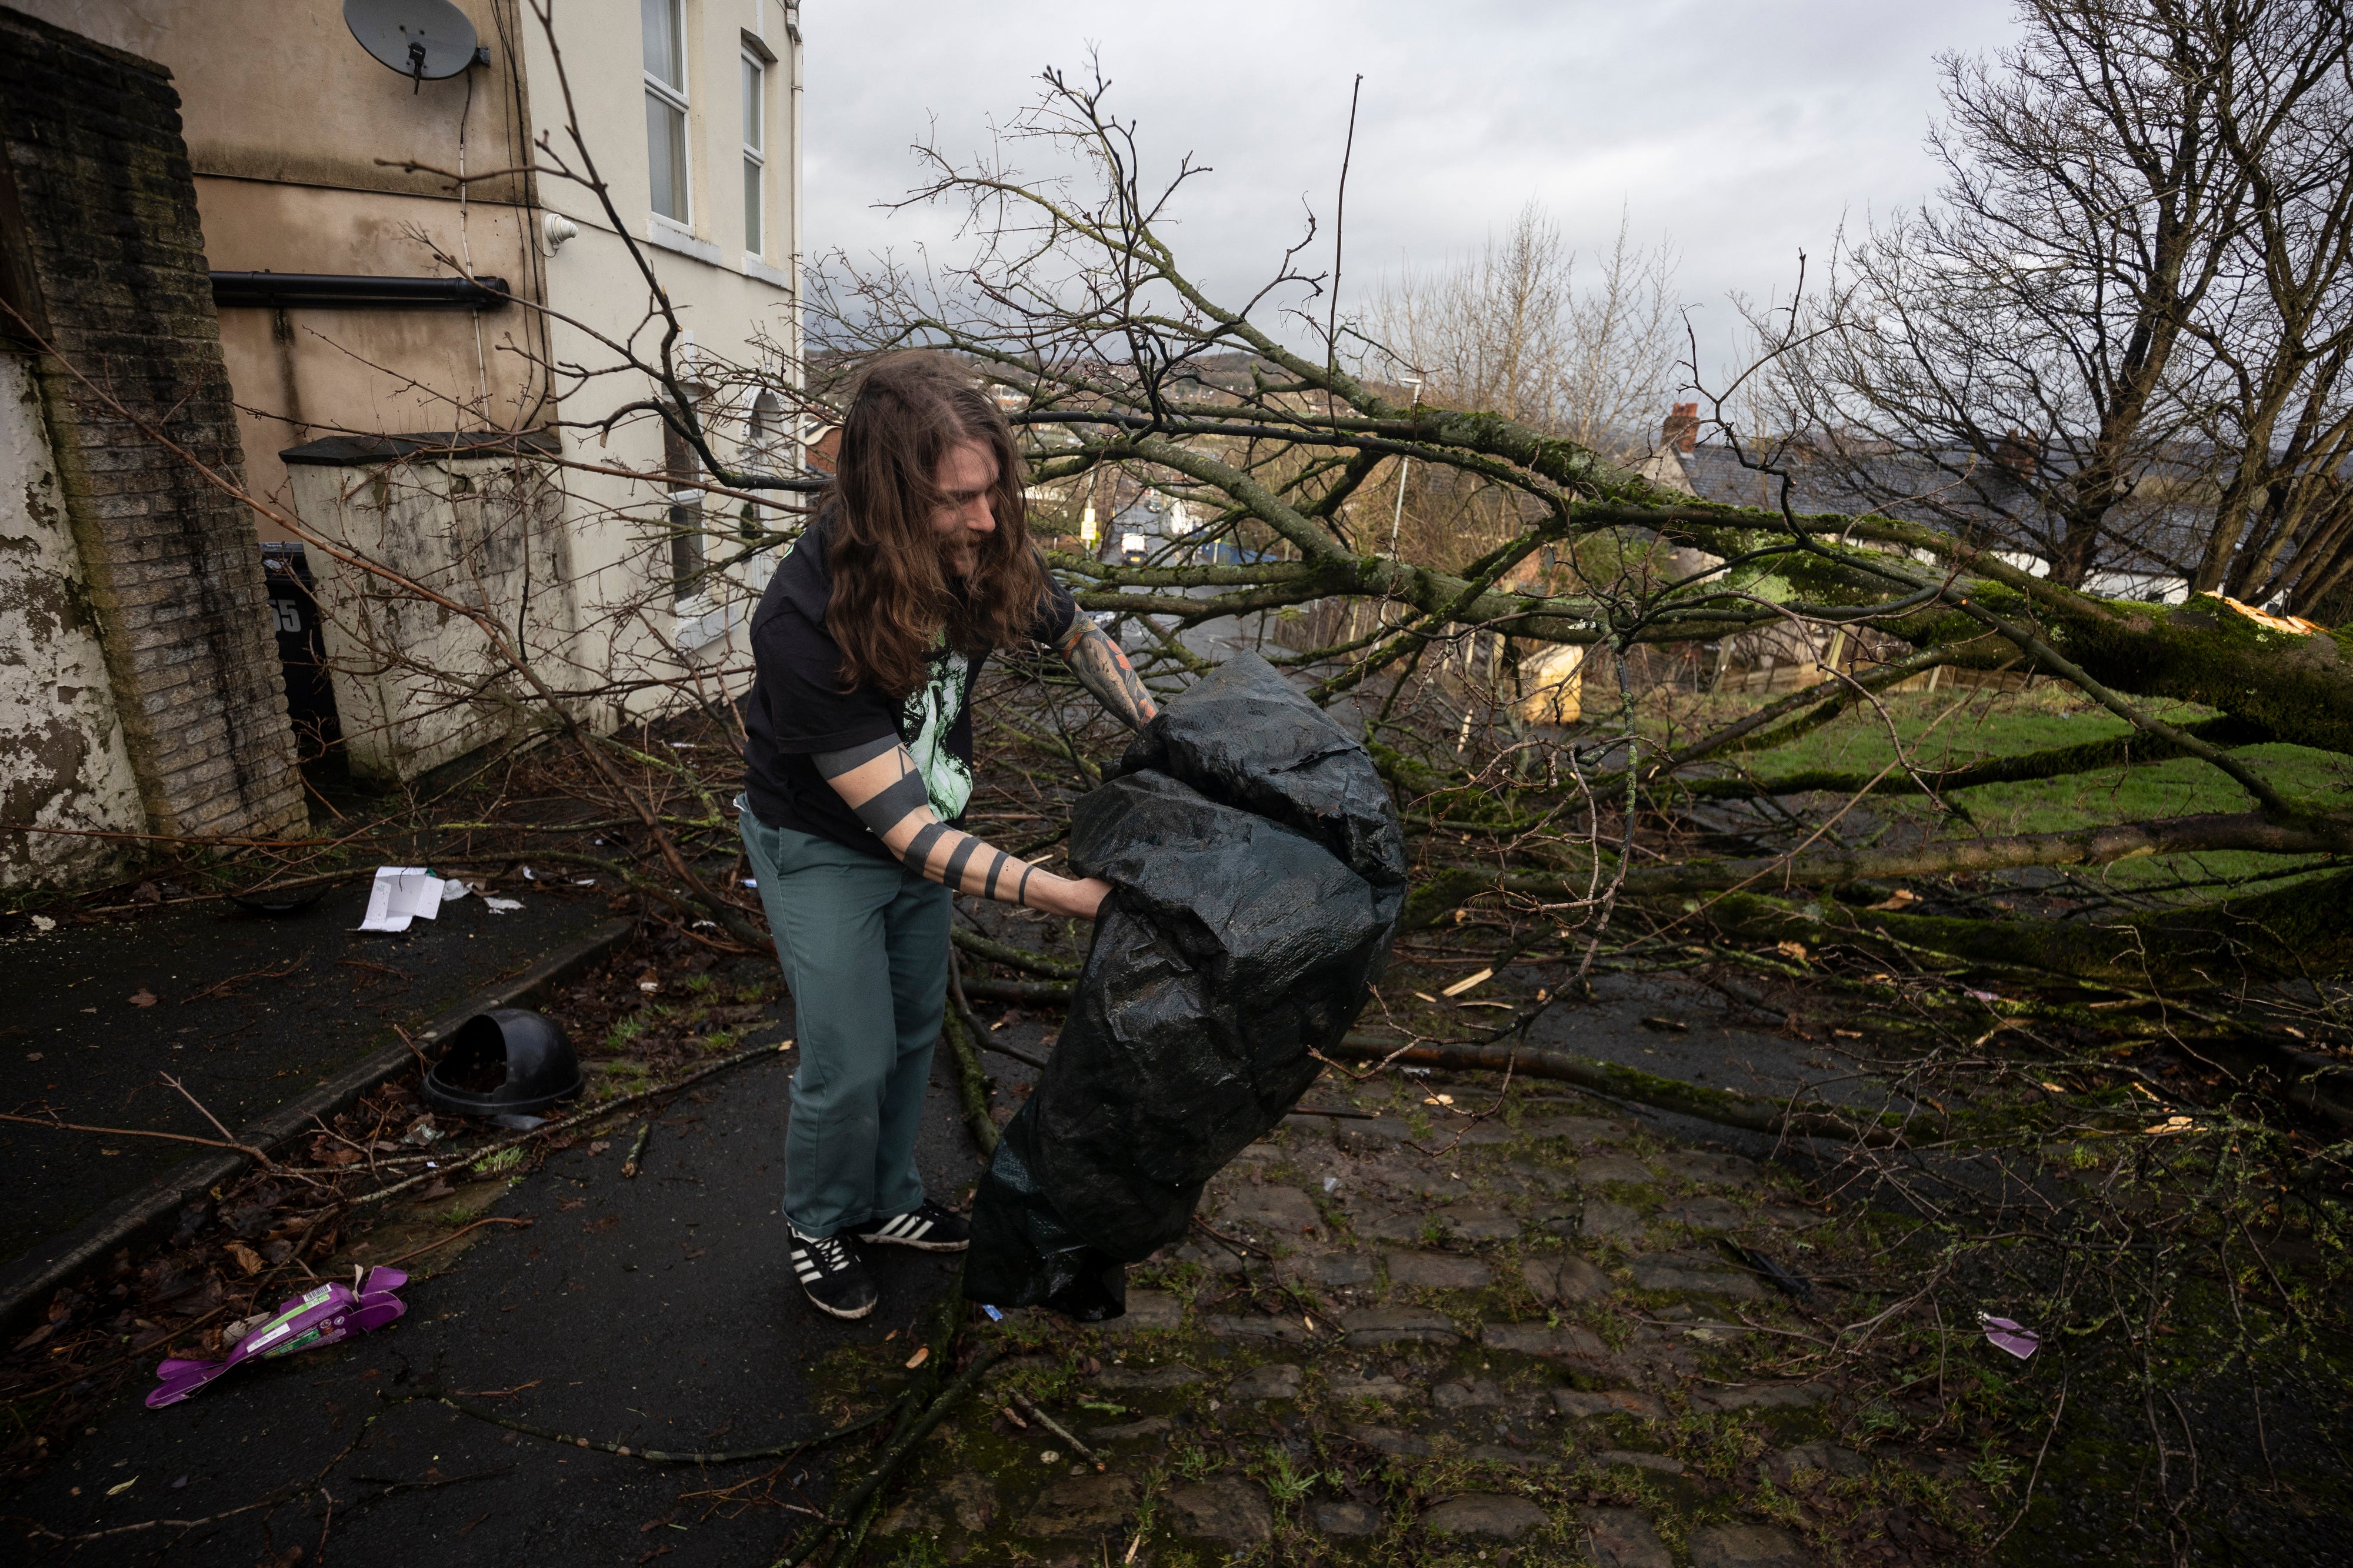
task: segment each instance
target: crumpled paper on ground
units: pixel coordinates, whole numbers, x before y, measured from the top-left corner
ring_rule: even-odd
[[[365,914],[356,930],[369,931],[405,932],[414,919],[437,919],[448,884],[423,868],[379,867],[375,873]]]

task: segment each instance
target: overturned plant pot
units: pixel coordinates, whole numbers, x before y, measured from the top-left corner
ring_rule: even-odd
[[[498,1008],[472,1016],[453,1032],[440,1059],[424,1077],[424,1099],[438,1111],[473,1117],[534,1114],[579,1093],[585,1082],[572,1046],[562,1026],[538,1012],[521,1008]]]

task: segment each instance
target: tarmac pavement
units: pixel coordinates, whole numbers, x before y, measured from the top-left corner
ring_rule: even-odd
[[[689,1565],[775,1560],[780,1542],[808,1517],[773,1506],[737,1510],[681,1495],[731,1485],[776,1468],[765,1460],[701,1469],[556,1447],[419,1401],[386,1408],[384,1399],[420,1386],[517,1394],[488,1403],[520,1420],[637,1447],[731,1450],[798,1440],[832,1424],[815,1411],[815,1371],[828,1352],[906,1332],[962,1266],[957,1256],[871,1248],[883,1300],[872,1317],[849,1324],[819,1315],[802,1297],[789,1266],[778,1205],[791,1053],[754,1061],[682,1093],[656,1124],[638,1178],[619,1173],[634,1117],[622,1121],[599,1155],[585,1141],[513,1184],[489,1212],[534,1221],[530,1227],[478,1230],[447,1268],[404,1289],[409,1314],[385,1330],[347,1343],[240,1368],[182,1405],[150,1412],[137,1388],[94,1422],[70,1452],[0,1510],[67,1537],[156,1520],[203,1520],[314,1475],[354,1437],[361,1443],[328,1479],[333,1519],[315,1497],[185,1530],[171,1524],[41,1547],[37,1561],[251,1566],[301,1545],[305,1563],[327,1560],[399,1562],[413,1568],[486,1562]],[[933,1195],[960,1201],[979,1169],[943,1065],[935,1065],[918,1159]],[[789,1028],[789,1004],[781,1004],[755,1043]],[[776,1493],[789,1498],[805,1465],[776,1478]]]
[[[397,1041],[396,1026],[412,1029],[470,994],[522,971],[607,917],[601,897],[521,890],[522,910],[500,915],[471,896],[397,934],[354,931],[368,896],[366,882],[335,888],[304,911],[272,918],[220,901],[162,910],[123,923],[65,924],[0,938],[5,1007],[0,1010],[0,1109],[88,1125],[219,1137],[197,1109],[162,1080],[172,1073],[227,1127],[237,1130]],[[0,1206],[0,1268],[203,1150],[190,1143],[0,1124],[0,1162],[10,1173],[10,1203]]]

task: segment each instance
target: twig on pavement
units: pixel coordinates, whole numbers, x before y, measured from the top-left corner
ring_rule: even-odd
[[[1081,1459],[1092,1465],[1099,1473],[1105,1469],[1104,1461],[1072,1433],[1041,1409],[1026,1394],[1017,1392],[1012,1396],[1016,1404],[1041,1425],[1065,1442]]]

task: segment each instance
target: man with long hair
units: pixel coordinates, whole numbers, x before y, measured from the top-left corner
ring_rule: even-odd
[[[972,789],[971,691],[988,652],[1027,639],[1052,647],[1106,709],[1134,729],[1153,718],[1155,705],[1118,647],[1048,575],[1026,529],[1023,463],[1005,417],[966,369],[940,355],[910,351],[880,361],[863,375],[843,427],[837,474],[810,526],[773,575],[751,625],[757,675],[746,715],[748,788],[738,805],[743,838],[794,998],[800,1055],[786,1141],[785,1205],[795,1271],[812,1303],[838,1318],[863,1318],[879,1300],[858,1243],[961,1251],[969,1238],[964,1219],[925,1197],[913,1156],[922,1103],[944,1006],[952,891],[1092,920],[1109,885],[1053,876],[957,828]]]

